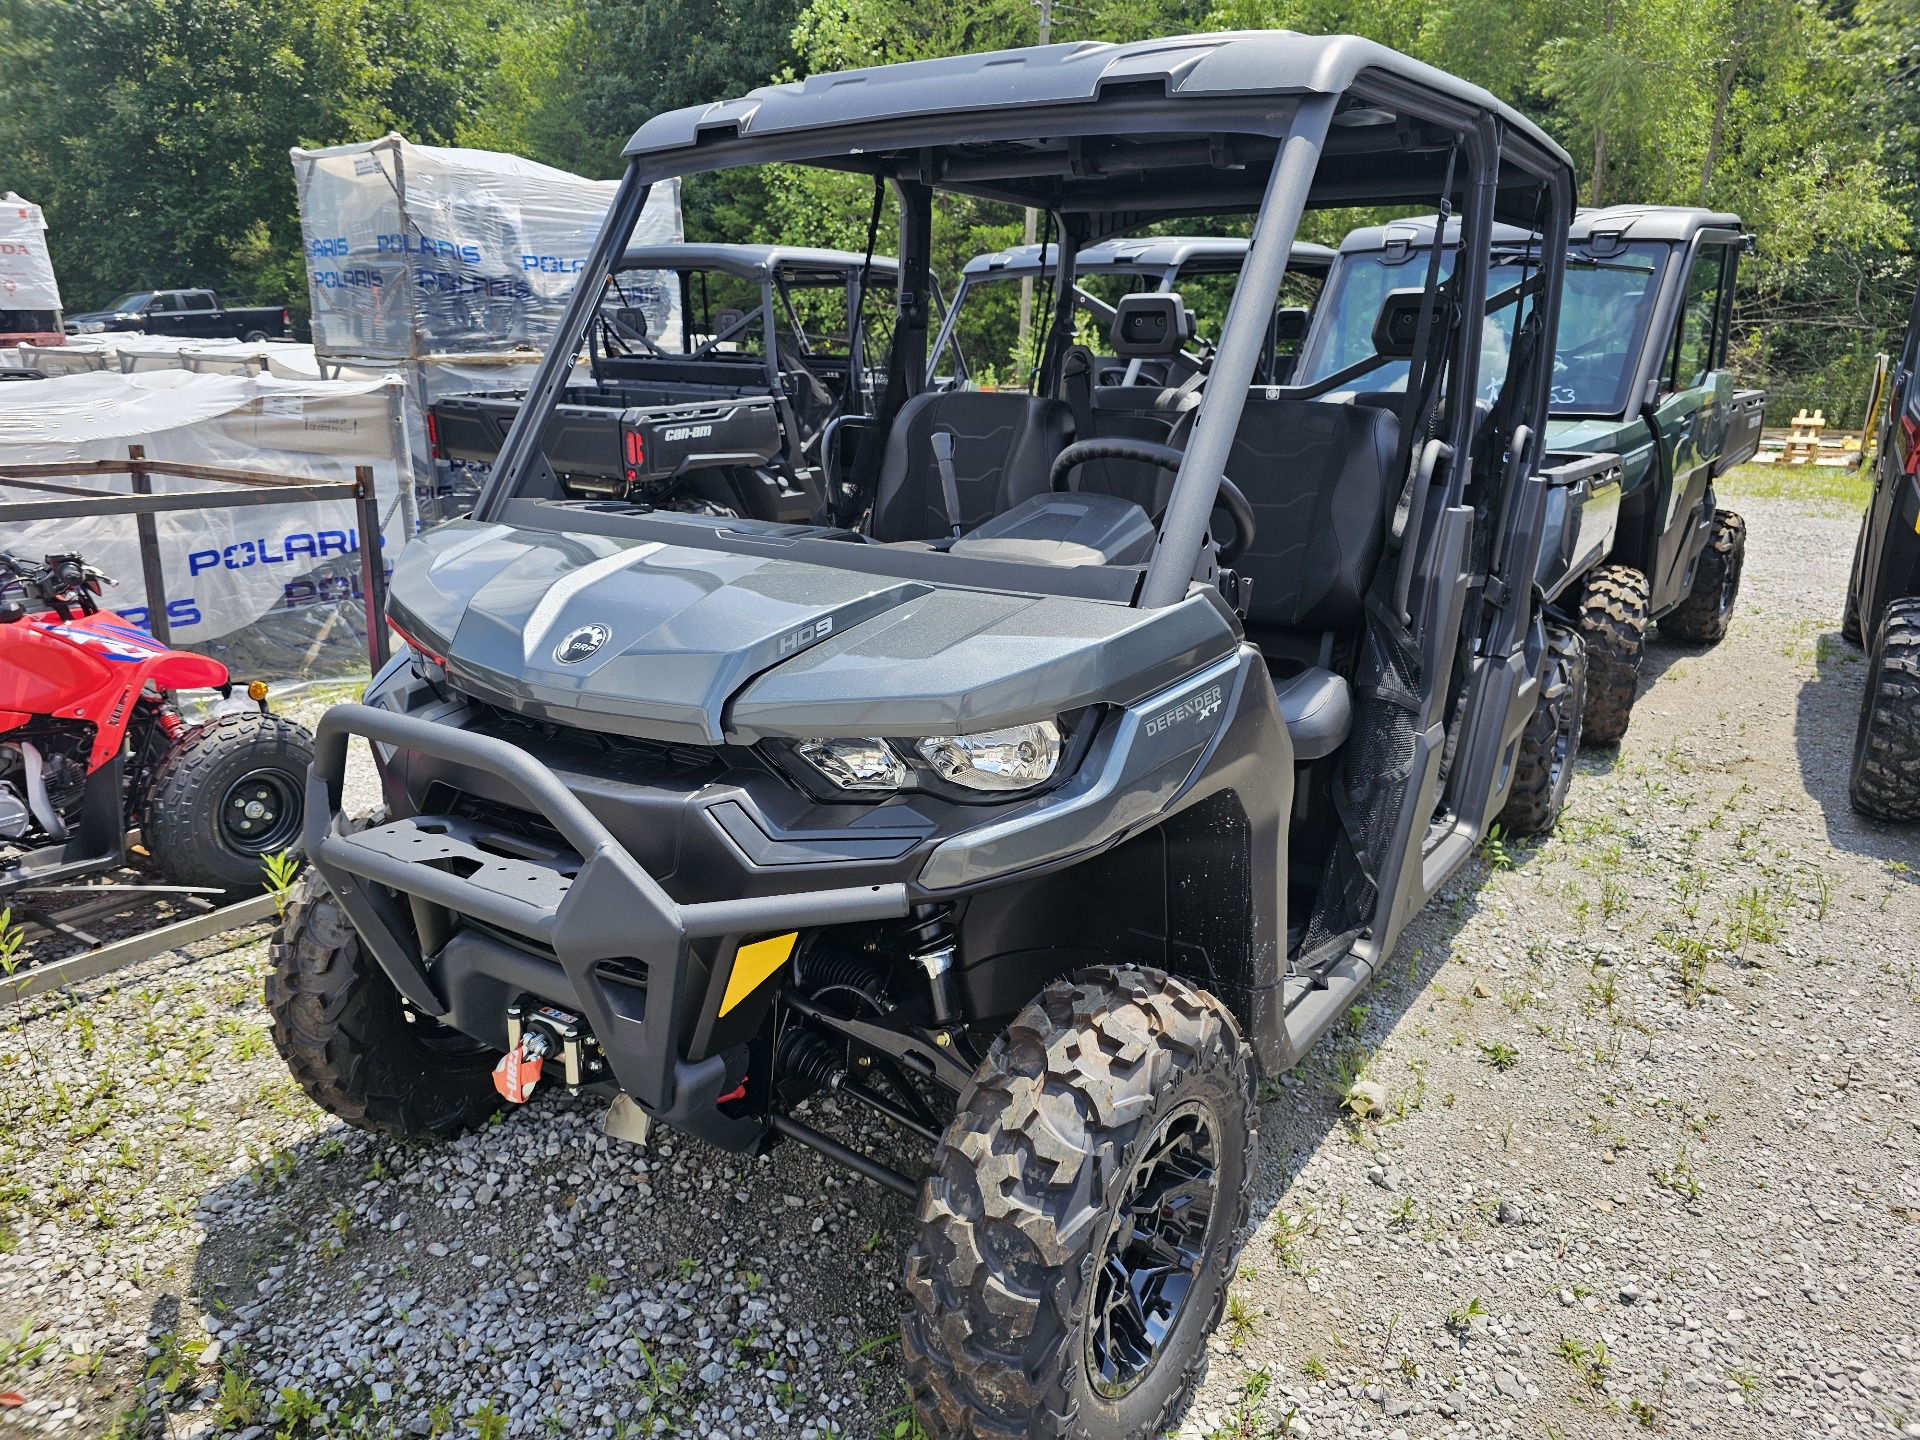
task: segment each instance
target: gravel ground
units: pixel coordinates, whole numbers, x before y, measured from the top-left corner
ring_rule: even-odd
[[[1920,834],[1861,823],[1843,797],[1862,663],[1836,636],[1853,522],[1846,506],[1754,477],[1746,483],[1753,552],[1734,633],[1714,652],[1656,647],[1632,731],[1620,751],[1587,754],[1561,831],[1539,847],[1495,847],[1415,924],[1360,1016],[1270,1091],[1257,1226],[1183,1436],[1613,1436],[1638,1429],[1716,1435],[1920,1433],[1920,1120],[1913,1057],[1920,1049]],[[644,1149],[600,1138],[598,1103],[550,1097],[451,1147],[421,1151],[374,1141],[312,1110],[276,1060],[257,998],[266,950],[256,931],[123,972],[116,987],[20,1007],[0,1018],[0,1393],[0,1435],[510,1435],[891,1436],[906,1433],[892,1348],[909,1206],[794,1146],[747,1162],[659,1132]]]

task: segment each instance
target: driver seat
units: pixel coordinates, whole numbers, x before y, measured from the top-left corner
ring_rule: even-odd
[[[870,535],[883,543],[947,539],[951,529],[932,441],[936,432],[945,431],[954,437],[953,469],[961,507],[960,523],[964,532],[1048,490],[1051,462],[1075,438],[1072,411],[1065,403],[1020,392],[923,392],[903,404],[888,434],[875,493]]]

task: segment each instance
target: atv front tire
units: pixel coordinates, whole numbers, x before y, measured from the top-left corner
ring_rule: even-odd
[[[497,1054],[424,1016],[407,1022],[398,992],[365,948],[318,873],[309,868],[299,881],[272,946],[272,969],[265,982],[265,1001],[272,1018],[272,1039],[296,1081],[317,1106],[359,1128],[409,1140],[445,1139],[486,1121],[501,1104],[490,1077]]]
[[[935,1440],[1023,1436],[1047,1440],[1160,1435],[1199,1383],[1205,1340],[1221,1315],[1249,1208],[1256,1129],[1254,1062],[1230,1013],[1214,997],[1155,970],[1101,966],[1047,987],[1000,1036],[962,1097],[922,1195],[919,1231],[904,1268],[911,1307],[901,1330],[909,1387],[922,1424]]]
[[[298,846],[302,828],[306,774],[313,757],[312,738],[303,727],[282,717],[250,711],[223,715],[187,729],[167,751],[154,771],[142,809],[142,839],[157,868],[175,883],[253,889],[263,883],[266,857]]]
[[[1587,679],[1583,736],[1589,744],[1616,745],[1625,734],[1637,693],[1650,615],[1650,595],[1646,579],[1638,570],[1620,564],[1598,568],[1589,578],[1578,609],[1579,630],[1586,649]]]
[[[1567,796],[1582,735],[1587,688],[1586,650],[1578,633],[1550,623],[1546,630],[1550,659],[1535,709],[1519,742],[1512,785],[1497,822],[1508,833],[1520,836],[1545,835],[1553,829]]]
[[[1849,791],[1853,808],[1870,817],[1895,822],[1920,821],[1920,597],[1907,597],[1889,604],[1868,659],[1867,681],[1853,759]]]
[[[1733,511],[1716,510],[1707,545],[1696,564],[1694,582],[1686,599],[1658,621],[1663,637],[1689,643],[1714,644],[1724,638],[1737,597],[1744,562],[1746,530],[1743,518]]]

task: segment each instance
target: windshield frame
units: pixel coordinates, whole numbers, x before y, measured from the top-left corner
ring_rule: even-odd
[[[1556,359],[1565,338],[1566,290],[1575,272],[1621,268],[1621,258],[1635,252],[1658,252],[1647,288],[1635,308],[1635,323],[1626,351],[1627,361],[1614,388],[1615,403],[1609,408],[1586,401],[1564,402],[1549,399],[1547,414],[1554,419],[1622,419],[1637,410],[1635,399],[1644,384],[1642,377],[1649,365],[1648,336],[1660,327],[1673,274],[1686,268],[1675,261],[1690,252],[1687,244],[1660,238],[1619,243],[1600,256],[1586,252],[1592,247],[1568,248],[1557,310]],[[1302,376],[1313,376],[1323,365],[1323,356],[1334,335],[1333,328],[1346,287],[1361,262],[1374,262],[1389,251],[1388,245],[1342,249],[1326,282],[1300,362]],[[1541,253],[1537,240],[1530,243],[1494,242],[1489,259],[1489,283],[1500,270],[1519,268],[1524,260],[1537,269]],[[1421,273],[1433,248],[1430,242],[1403,248],[1406,258],[1394,260],[1389,268]],[[1451,275],[1451,259],[1459,245],[1451,239],[1443,245],[1443,273]]]
[[[1564,153],[1543,138],[1500,126],[1486,105],[1386,71],[1368,71],[1336,90],[1204,93],[1175,100],[1169,90],[1025,107],[1005,106],[786,130],[689,147],[636,149],[583,274],[604,276],[655,182],[686,173],[784,161],[886,176],[901,200],[898,319],[894,341],[906,396],[922,389],[927,341],[931,204],[937,190],[1019,203],[1029,182],[1062,197],[1051,212],[1108,239],[1182,216],[1253,212],[1252,249],[1231,301],[1206,390],[1138,589],[1118,598],[1147,609],[1177,604],[1207,567],[1204,548],[1219,487],[1297,231],[1325,159],[1345,152],[1327,144],[1336,106],[1368,98],[1451,133],[1453,140],[1340,176],[1315,203],[1345,204],[1361,191],[1381,204],[1438,191],[1444,167],[1476,235],[1489,234],[1504,162],[1563,220],[1570,210],[1571,176]],[[598,279],[577,286],[555,343],[534,375],[473,516],[549,530],[565,530],[549,501],[521,491],[535,476],[536,449],[600,290]],[[845,531],[784,536],[787,558],[964,585],[955,557],[925,548],[865,544],[854,567]],[[1123,141],[1146,153],[1199,150],[1216,158],[1211,170],[1172,157],[1158,162],[1159,185],[1121,192],[1104,170],[1076,191],[1073,170],[1054,169],[1053,149]],[[1083,592],[1068,568],[1024,561],[969,561],[970,572],[1005,574],[989,587],[1043,595]],[[1263,175],[1254,165],[1219,164],[1220,148],[1238,137],[1276,142]],[[1445,430],[1461,447],[1470,445],[1471,408],[1454,403]],[[705,531],[722,550],[761,548],[719,526]],[[1478,347],[1458,343],[1449,361],[1470,376],[1478,362]],[[1071,285],[1072,247],[1064,247],[1053,294]],[[1051,315],[1045,371],[1058,361],[1059,318]],[[989,146],[1030,144],[1005,160],[986,159]],[[1137,566],[1081,567],[1130,577]],[[944,169],[946,146],[956,146],[957,175]],[[594,529],[617,519],[603,508]]]

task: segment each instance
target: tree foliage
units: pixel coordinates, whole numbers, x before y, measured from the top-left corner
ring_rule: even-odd
[[[819,71],[1035,42],[1039,0],[565,0],[538,8],[484,0],[0,0],[0,180],[47,207],[58,269],[76,307],[143,284],[206,284],[252,297],[305,300],[288,147],[367,139],[396,128],[415,140],[506,149],[597,177],[617,174],[622,143],[651,114]],[[1269,27],[1365,34],[1479,83],[1533,117],[1569,148],[1585,201],[1704,204],[1738,211],[1760,240],[1743,272],[1740,365],[1793,404],[1805,399],[1845,416],[1871,357],[1902,319],[1914,268],[1908,241],[1920,212],[1920,0],[1089,0],[1049,7],[1055,40],[1127,40],[1190,30]],[[772,167],[761,173],[694,178],[685,189],[689,235],[718,239],[776,238],[861,248],[872,192],[857,178]],[[949,281],[967,256],[1021,239],[1020,213],[965,200],[941,201],[937,265]],[[1344,217],[1327,214],[1314,232],[1337,230]]]

